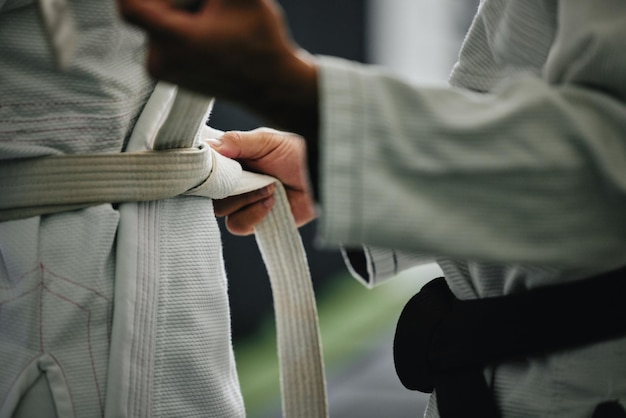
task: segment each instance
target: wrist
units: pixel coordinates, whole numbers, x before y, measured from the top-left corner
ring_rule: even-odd
[[[314,57],[304,50],[299,50],[294,48],[285,54],[268,73],[267,78],[259,88],[258,94],[246,103],[254,112],[260,115],[279,129],[300,134],[309,140],[317,137],[318,129],[318,73]]]

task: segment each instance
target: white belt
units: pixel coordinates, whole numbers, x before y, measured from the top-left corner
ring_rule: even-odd
[[[291,213],[284,188],[275,178],[242,171],[239,164],[216,153],[207,146],[191,148],[199,121],[203,117],[210,99],[158,85],[155,94],[159,89],[177,94],[167,118],[159,129],[153,151],[130,152],[108,155],[62,155],[2,162],[0,169],[0,221],[5,221],[77,209],[104,203],[158,200],[183,194],[216,198],[243,193],[276,183],[274,194],[275,203],[271,211],[255,229],[255,236],[269,275],[274,300],[283,412],[286,418],[318,418],[327,416],[326,390],[315,301],[305,252]]]

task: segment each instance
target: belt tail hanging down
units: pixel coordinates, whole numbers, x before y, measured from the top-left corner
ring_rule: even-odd
[[[294,223],[283,220],[292,217],[284,188],[280,184],[275,193],[278,197],[273,210],[256,228],[256,239],[270,277],[273,296],[276,321],[278,353],[280,361],[280,367],[283,410],[285,417],[327,417],[325,384],[315,302],[304,249]]]
[[[252,173],[245,173],[240,179],[237,189],[230,193],[235,194],[262,187],[257,182],[275,183],[275,204],[267,216],[255,229],[255,237],[270,279],[275,311],[283,415],[288,418],[319,418],[327,416],[327,407],[324,372],[315,301],[309,269],[304,248],[293,218],[284,188],[280,182],[267,176],[256,176]],[[184,141],[194,137],[192,129],[205,122],[206,98],[184,90],[179,90],[170,113],[155,142],[155,148],[192,147],[192,143],[176,141],[177,137]],[[213,170],[219,170],[215,159]],[[228,161],[215,154],[219,160]],[[184,123],[193,120],[197,123]]]
[[[275,204],[269,214],[255,229],[255,236],[270,279],[274,302],[283,412],[284,418],[324,418],[328,416],[325,378],[314,295],[304,247],[291,213],[284,188],[281,183],[270,177],[242,171],[237,163],[213,152],[207,147],[191,148],[200,117],[205,117],[207,99],[179,90],[154,143],[154,148],[161,151],[128,152],[114,155],[59,155],[6,162],[0,167],[0,222],[81,208],[103,203],[158,200],[182,194],[219,198],[254,190],[275,182]],[[220,185],[218,195],[213,195],[215,183]],[[224,194],[224,187],[231,190]]]

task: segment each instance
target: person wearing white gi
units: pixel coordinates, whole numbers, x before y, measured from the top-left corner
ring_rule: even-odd
[[[96,206],[91,208],[0,223],[0,417],[245,417],[231,344],[229,308],[219,232],[210,198],[179,197],[160,201]],[[145,35],[119,18],[114,1],[94,0],[70,2],[76,24],[77,41],[74,54],[64,68],[59,70],[39,13],[45,2],[30,0],[0,0],[0,162],[54,154],[119,153],[125,149],[137,120],[156,84],[144,71]],[[120,226],[121,209],[130,214]]]
[[[320,239],[327,244],[356,248],[365,243],[369,285],[377,284],[405,268],[427,260],[437,260],[453,293],[462,300],[516,294],[550,285],[572,282],[626,265],[626,70],[626,3],[619,0],[482,0],[447,88],[412,85],[379,68],[333,58],[308,56],[291,42],[276,6],[271,0],[205,1],[195,13],[178,10],[162,2],[119,0],[125,17],[152,34],[148,68],[153,75],[199,91],[233,100],[265,117],[273,126],[301,134],[306,141],[313,188],[317,188]],[[622,417],[626,398],[626,338],[617,338],[572,349],[505,362],[485,372],[501,417],[589,417],[605,402],[611,403]],[[255,169],[272,174],[308,193],[305,179],[300,172],[303,146],[297,137],[256,132],[225,135],[217,149]],[[245,234],[266,210],[262,202],[250,205],[251,200],[223,203],[222,213],[230,215],[230,228]],[[425,415],[439,416],[433,397]],[[289,160],[297,166],[286,171]]]

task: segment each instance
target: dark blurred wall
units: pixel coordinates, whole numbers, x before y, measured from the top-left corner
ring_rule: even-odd
[[[294,39],[302,47],[311,53],[337,56],[360,61],[365,60],[365,0],[281,0],[282,5]],[[234,339],[239,339],[255,331],[266,316],[272,312],[271,291],[266,273],[253,237],[235,237],[226,232],[222,220],[220,220],[223,233],[225,264],[229,279],[229,289],[232,312],[233,334]],[[315,223],[301,228],[301,232],[309,260],[314,286],[318,290],[338,273],[345,268],[338,251],[321,251],[314,247]],[[265,125],[259,119],[238,107],[217,101],[209,125],[222,130],[246,130]]]

